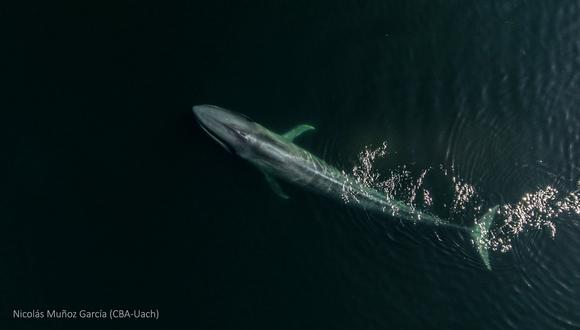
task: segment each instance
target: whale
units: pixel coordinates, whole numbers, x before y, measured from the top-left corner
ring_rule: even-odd
[[[419,209],[359,181],[315,156],[295,143],[296,138],[307,132],[315,130],[314,126],[307,124],[301,124],[282,134],[275,133],[242,114],[213,105],[195,105],[192,110],[200,127],[214,140],[227,151],[249,162],[260,171],[275,194],[284,199],[289,198],[278,181],[295,185],[335,200],[344,201],[345,194],[355,201],[354,205],[370,212],[385,214],[397,218],[419,223],[452,228],[468,232],[487,270],[492,270],[486,240],[498,209],[497,205],[488,209],[471,227],[454,224],[428,212]]]

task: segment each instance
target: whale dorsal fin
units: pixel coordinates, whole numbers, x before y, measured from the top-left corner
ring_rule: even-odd
[[[266,180],[275,194],[284,199],[289,199],[289,196],[286,195],[277,181],[270,175],[265,172],[263,172]]]
[[[292,142],[295,138],[299,136],[308,131],[315,130],[313,126],[305,124],[303,124],[297,126],[281,136]]]

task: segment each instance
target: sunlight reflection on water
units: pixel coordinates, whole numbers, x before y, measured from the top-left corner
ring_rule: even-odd
[[[548,229],[553,239],[557,235],[555,219],[566,214],[573,214],[580,215],[580,190],[568,193],[562,192],[550,185],[536,191],[524,194],[519,201],[500,205],[493,227],[485,236],[483,242],[488,249],[505,253],[513,249],[513,240],[527,231]],[[378,148],[367,146],[359,153],[357,163],[350,172],[342,172],[349,175],[354,182],[367,187],[371,187],[384,194],[385,198],[401,200],[415,208],[418,195],[423,195],[423,206],[427,207],[430,212],[437,200],[425,184],[425,178],[431,172],[431,168],[422,170],[415,178],[410,170],[405,166],[389,171],[385,177],[377,167],[376,162],[388,156],[388,144],[384,141]],[[443,165],[439,165],[439,169],[444,176],[448,180],[453,191],[453,196],[450,213],[465,216],[470,213],[481,214],[484,209],[484,200],[477,191],[476,187],[453,174],[453,168],[448,169]],[[343,188],[342,198],[345,203],[358,201],[347,183]],[[397,216],[397,210],[393,210],[391,215]]]

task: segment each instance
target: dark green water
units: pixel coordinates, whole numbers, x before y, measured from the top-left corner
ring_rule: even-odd
[[[76,328],[245,329],[580,329],[580,222],[578,196],[580,182],[580,1],[382,1],[229,1],[135,2],[126,7],[47,4],[16,11],[30,22],[11,17],[12,9],[2,11],[6,45],[6,119],[3,126],[0,252],[0,315],[12,328],[57,329],[68,326]],[[387,143],[388,154],[374,161],[371,173],[386,179],[403,176],[395,193],[405,200],[414,188],[423,198],[426,190],[433,202],[417,202],[417,206],[455,223],[469,225],[487,208],[500,204],[505,212],[495,222],[491,272],[485,269],[466,233],[404,222],[393,216],[372,214],[287,185],[283,188],[292,198],[284,201],[273,194],[257,170],[219,147],[196,124],[190,107],[206,102],[241,112],[278,133],[305,122],[316,126],[316,132],[300,138],[299,145],[348,173],[359,161],[359,152]],[[160,321],[12,320],[12,309],[104,309],[117,308],[159,308]]]

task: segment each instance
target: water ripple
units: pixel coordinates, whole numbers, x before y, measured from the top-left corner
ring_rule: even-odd
[[[379,148],[365,147],[359,154],[357,163],[348,174],[359,184],[373,188],[384,193],[386,198],[393,198],[401,200],[413,207],[417,206],[418,196],[423,196],[421,205],[427,212],[433,212],[435,206],[450,207],[449,213],[452,218],[471,218],[474,222],[483,212],[485,203],[475,186],[454,174],[454,168],[448,169],[441,164],[436,168],[448,179],[448,185],[452,191],[452,199],[450,204],[437,205],[433,202],[438,199],[430,194],[432,189],[425,185],[426,179],[432,168],[419,170],[416,175],[405,166],[391,170],[384,176],[376,166],[376,162],[388,155],[387,143],[383,142]],[[557,230],[556,220],[564,214],[580,216],[580,189],[569,193],[561,192],[553,186],[546,186],[536,191],[526,193],[517,201],[500,205],[495,221],[495,225],[487,234],[483,242],[491,250],[505,253],[513,249],[515,239],[531,233],[546,230],[550,233],[551,239],[555,238]],[[358,202],[350,190],[344,189],[342,198],[345,203]],[[390,216],[397,216],[396,211]],[[530,253],[533,259],[533,252],[528,249]]]

